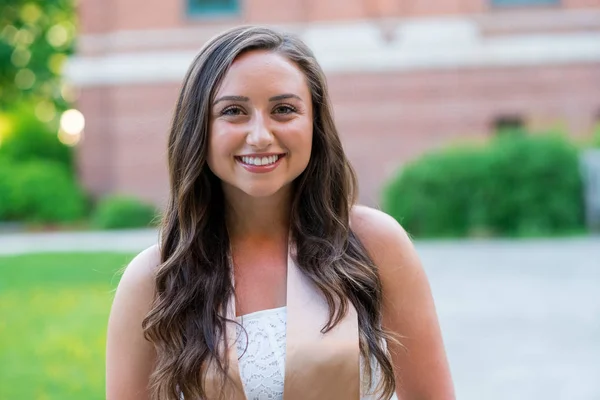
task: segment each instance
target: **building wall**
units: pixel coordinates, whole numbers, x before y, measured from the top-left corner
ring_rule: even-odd
[[[561,7],[541,7],[526,9],[492,9],[482,0],[445,0],[437,2],[359,1],[301,1],[245,0],[240,17],[212,19],[186,17],[183,2],[142,2],[138,0],[113,0],[81,1],[82,31],[78,54],[69,65],[68,77],[82,89],[78,105],[86,117],[86,131],[77,153],[82,182],[95,195],[117,192],[134,194],[162,205],[167,198],[166,139],[171,115],[182,76],[196,52],[208,38],[235,23],[259,23],[271,25],[299,34],[314,50],[327,75],[340,134],[348,154],[359,175],[362,202],[377,206],[382,183],[406,162],[428,150],[462,140],[484,140],[492,135],[495,118],[518,115],[532,128],[562,127],[577,136],[589,135],[600,111],[600,0],[564,0]]]
[[[175,29],[187,26],[251,23],[271,24],[328,21],[339,21],[378,18],[405,18],[429,16],[466,15],[484,12],[505,12],[506,9],[492,6],[489,0],[440,0],[435,1],[362,0],[240,0],[240,12],[235,15],[226,15],[218,18],[210,17],[191,16],[186,13],[186,1],[130,0],[80,0],[80,8],[81,27],[84,34],[126,30]],[[566,10],[575,9],[596,8],[600,7],[600,0],[561,0],[560,8]],[[518,11],[533,12],[556,9],[558,6],[538,6],[534,7],[519,7]]]

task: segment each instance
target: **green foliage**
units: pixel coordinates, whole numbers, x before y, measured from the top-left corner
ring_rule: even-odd
[[[3,118],[7,126],[7,132],[3,135],[0,147],[0,157],[17,162],[23,162],[37,160],[45,160],[58,162],[71,170],[73,169],[73,154],[72,149],[59,141],[57,134],[57,130],[51,125],[41,122],[35,115],[32,109],[25,104],[12,107],[9,112],[3,114]]]
[[[86,201],[85,196],[72,177],[70,172],[63,166],[54,162],[42,161],[32,161],[25,163],[11,163],[6,168],[8,178],[6,180],[11,196],[7,209],[6,215],[11,219],[36,223],[56,223],[76,221],[84,217],[86,210]]]
[[[412,235],[424,237],[441,236],[460,236],[490,234],[516,236],[547,235],[580,230],[584,227],[582,186],[577,149],[560,135],[501,135],[487,146],[479,148],[472,147],[456,148],[429,154],[408,165],[386,186],[383,197],[385,210],[399,221]]]
[[[499,139],[492,148],[490,156],[492,175],[482,184],[487,197],[486,201],[490,205],[487,210],[487,222],[494,231],[504,234],[515,235],[540,235],[579,229],[583,226],[584,217],[583,186],[579,168],[578,150],[562,137],[555,135],[545,136],[525,136],[514,139]]]
[[[76,28],[75,21],[74,0],[30,0],[26,1],[0,0],[0,108],[27,99],[32,99],[36,101],[49,100],[57,109],[65,109],[70,101],[69,94],[64,89],[60,74],[68,55],[72,53]]]
[[[487,172],[489,162],[482,152],[475,148],[455,148],[450,150],[428,154],[417,162],[407,165],[386,189],[384,197],[384,208],[413,234],[423,236],[459,236],[466,235],[471,227],[481,218],[481,205],[474,203],[477,198],[476,187],[484,178]]]
[[[51,124],[41,122],[27,103],[13,105],[5,112],[0,114],[0,221],[14,220],[37,223],[55,223],[70,222],[81,218],[85,212],[86,204],[83,193],[78,187],[75,180],[72,149],[60,142]]]
[[[119,229],[148,227],[153,225],[157,216],[157,210],[151,205],[132,197],[122,196],[110,196],[101,200],[98,204],[92,216],[92,223],[94,227],[101,229]]]
[[[14,193],[12,190],[13,182],[11,165],[8,160],[0,158],[0,221],[9,219],[14,206]]]

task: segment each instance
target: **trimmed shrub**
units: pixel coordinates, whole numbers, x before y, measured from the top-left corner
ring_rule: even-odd
[[[58,223],[75,221],[84,217],[86,210],[86,200],[83,192],[78,186],[65,166],[55,162],[43,161],[30,161],[32,162],[12,164],[9,170],[12,175],[9,181],[9,189],[12,194],[11,217],[17,220],[38,223]]]
[[[490,164],[493,175],[482,184],[485,188],[487,207],[487,223],[496,232],[509,235],[545,235],[571,231],[581,229],[584,225],[584,209],[583,186],[579,163],[579,157],[577,148],[560,135],[531,135],[514,138],[498,138],[490,149]]]
[[[8,160],[0,158],[0,221],[4,221],[9,220],[14,212],[14,206],[15,202],[13,198],[14,194],[13,187],[13,173],[10,162]]]
[[[462,236],[468,234],[471,228],[480,224],[483,217],[480,201],[479,184],[487,173],[489,161],[478,148],[454,148],[449,150],[429,154],[417,161],[409,164],[393,179],[384,192],[384,209],[397,220],[412,234],[418,236]]]
[[[37,160],[52,161],[63,165],[69,172],[73,172],[73,156],[72,149],[61,143],[58,139],[57,133],[46,124],[38,120],[30,107],[22,106],[6,114],[11,126],[9,134],[3,139],[0,148],[0,157],[20,163]]]
[[[127,196],[110,196],[101,200],[97,205],[92,217],[92,225],[97,228],[102,229],[115,229],[138,228],[153,226],[157,217],[157,211],[154,206],[143,202],[133,197]]]
[[[483,148],[456,148],[429,154],[406,166],[385,188],[383,199],[384,209],[401,223],[413,235],[422,237],[459,236],[488,234],[516,236],[527,235],[547,235],[579,230],[583,228],[583,188],[579,169],[577,149],[564,138],[556,135],[502,135]]]

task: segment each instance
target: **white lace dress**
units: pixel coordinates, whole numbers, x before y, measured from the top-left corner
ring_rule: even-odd
[[[286,338],[286,307],[282,307],[250,313],[236,319],[245,328],[247,338],[241,327],[237,326],[237,350],[240,357],[239,364],[241,377],[248,400],[283,400],[285,368]],[[360,400],[373,400],[379,397],[365,395]],[[397,400],[395,394],[390,400]]]

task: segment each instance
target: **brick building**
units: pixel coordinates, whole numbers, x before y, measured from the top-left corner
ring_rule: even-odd
[[[435,1],[394,0],[192,0],[158,1],[126,0],[80,0],[81,35],[78,42],[78,54],[70,61],[66,75],[81,89],[78,107],[86,117],[86,129],[77,154],[82,182],[93,194],[130,193],[162,205],[167,196],[166,134],[181,79],[194,55],[208,38],[230,26],[247,23],[273,26],[299,34],[314,50],[327,75],[334,104],[336,120],[348,154],[359,175],[362,203],[377,205],[382,183],[403,163],[432,148],[454,141],[486,138],[494,134],[496,124],[509,120],[534,128],[562,127],[578,137],[590,134],[600,115],[600,0],[441,0]]]

